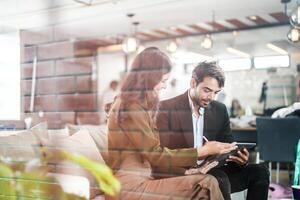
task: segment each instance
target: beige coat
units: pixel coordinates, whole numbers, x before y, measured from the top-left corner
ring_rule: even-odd
[[[187,176],[180,176],[168,178],[156,179],[152,176],[154,171],[165,172],[168,174],[183,174],[184,169],[195,165],[197,160],[197,150],[193,148],[171,150],[160,146],[159,134],[156,130],[150,113],[147,109],[145,105],[137,104],[132,104],[128,110],[128,117],[119,124],[116,119],[116,115],[119,109],[121,100],[117,99],[113,105],[109,117],[108,123],[109,131],[108,137],[109,153],[109,165],[115,170],[115,174],[122,184],[122,190],[120,194],[117,198],[130,200],[139,199],[202,199],[222,200],[223,198],[216,179],[209,175],[200,174]]]

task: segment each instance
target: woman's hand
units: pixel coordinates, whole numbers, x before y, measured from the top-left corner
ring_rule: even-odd
[[[211,161],[213,162],[208,162],[201,166],[202,167],[192,168],[185,171],[185,175],[200,174],[205,174],[211,169],[218,165],[219,162],[217,161]]]
[[[208,141],[200,148],[198,148],[198,157],[201,158],[199,159],[204,158],[210,155],[223,154],[228,153],[231,151],[237,149],[236,142],[230,143],[225,143],[214,141]]]

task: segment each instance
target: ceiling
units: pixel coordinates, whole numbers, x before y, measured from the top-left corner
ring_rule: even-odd
[[[224,51],[225,46],[232,46],[252,54],[265,55],[274,53],[264,47],[266,43],[271,42],[291,52],[298,50],[299,45],[291,45],[286,40],[286,33],[290,27],[286,26],[276,26],[289,23],[284,12],[284,7],[279,0],[211,0],[207,1],[201,0],[93,0],[91,6],[87,6],[71,0],[0,0],[0,31],[5,32],[14,29],[28,29],[33,30],[37,28],[48,26],[54,26],[59,40],[68,39],[87,38],[87,45],[95,46],[96,41],[104,41],[104,45],[117,42],[127,34],[132,32],[131,21],[139,21],[138,32],[138,37],[144,41],[148,41],[159,40],[192,35],[196,37],[183,38],[184,47],[209,55],[213,55],[217,54],[221,57],[228,56]],[[228,32],[213,34],[214,44],[214,48],[210,51],[204,51],[197,45],[202,38],[196,35],[201,35],[212,32]],[[251,29],[255,27],[255,30],[247,31],[240,31],[238,36],[234,37],[230,31],[238,29]],[[293,1],[287,5],[288,14],[295,6],[297,1]],[[134,13],[137,15],[130,21],[126,16],[127,13]],[[265,29],[267,28],[257,29],[260,27],[268,27],[275,26],[276,28]],[[215,20],[211,19],[213,10],[215,14]],[[250,18],[255,15],[257,18],[255,21]]]
[[[251,25],[255,23],[245,17],[256,15],[262,16],[268,22],[276,22],[275,18],[269,15],[271,13],[283,12],[284,8],[279,0],[221,0],[223,1],[215,0],[206,1],[200,0],[93,0],[91,6],[86,6],[71,0],[25,0],[0,0],[0,25],[4,27],[11,27],[21,29],[27,29],[49,25],[62,26],[66,32],[78,31],[78,37],[83,31],[86,32],[86,27],[90,29],[88,35],[111,35],[128,33],[130,30],[130,23],[126,16],[127,13],[136,13],[134,20],[141,21],[140,30],[148,30],[164,28],[168,28],[181,25],[198,24],[202,24],[203,28],[210,30],[213,27],[205,22],[212,21],[212,12],[214,9],[216,22],[220,22],[226,25],[233,26],[224,21],[230,19],[238,19],[247,24]],[[289,3],[288,8],[293,7],[295,3]]]
[[[209,50],[202,49],[200,43],[204,36],[192,37],[188,37],[183,40],[181,48],[208,56],[212,57],[215,59],[224,59],[237,57],[237,55],[232,54],[226,51],[226,47],[231,47],[239,50],[252,56],[257,56],[278,55],[278,53],[268,48],[266,44],[270,43],[290,53],[294,53],[299,52],[300,48],[300,44],[293,44],[289,42],[286,38],[287,32],[290,30],[288,25],[274,27],[258,29],[243,31],[239,31],[237,35],[235,35],[231,32],[224,33],[214,34],[212,38],[214,42],[213,48]]]

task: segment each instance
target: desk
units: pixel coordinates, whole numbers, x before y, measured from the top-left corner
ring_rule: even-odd
[[[256,143],[257,141],[257,132],[255,127],[249,127],[241,128],[233,127],[231,130],[233,136],[235,141],[240,142],[245,142]]]

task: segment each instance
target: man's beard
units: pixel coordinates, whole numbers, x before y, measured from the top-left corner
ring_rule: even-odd
[[[194,90],[194,95],[195,99],[194,100],[196,104],[200,107],[207,107],[210,103],[212,101],[205,99],[201,99],[197,92],[195,91]],[[203,103],[204,101],[205,103],[206,104]]]
[[[204,103],[206,104],[202,103],[201,107],[207,107],[210,103],[212,101],[208,100],[202,100],[206,102]]]

